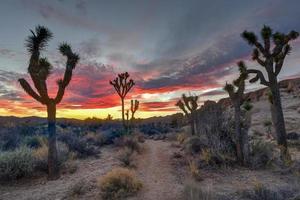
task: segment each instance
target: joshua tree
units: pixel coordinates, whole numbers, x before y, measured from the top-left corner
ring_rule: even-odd
[[[128,72],[124,72],[126,73],[117,74],[119,75],[112,81],[110,81],[110,84],[113,86],[120,97],[121,98],[122,110],[122,117],[123,127],[126,128],[125,120],[124,105],[124,100],[127,94],[130,90],[135,84],[133,80],[131,78],[128,82],[129,75]]]
[[[182,96],[182,100],[179,100],[176,104],[185,114],[188,118],[191,126],[191,131],[192,135],[196,135],[195,134],[196,111],[198,107],[198,96],[191,96],[187,97],[184,93]]]
[[[113,118],[111,114],[108,114],[105,120],[108,121],[112,121],[113,119]]]
[[[274,33],[270,27],[264,26],[261,31],[261,35],[263,42],[263,44],[259,42],[257,36],[252,32],[244,31],[241,35],[249,44],[254,47],[252,58],[254,60],[266,70],[267,79],[261,70],[253,69],[249,69],[246,71],[250,74],[255,74],[255,77],[250,80],[250,82],[255,82],[260,80],[260,83],[270,88],[272,94],[272,98],[274,106],[274,113],[275,115],[273,123],[275,127],[277,137],[277,142],[282,148],[282,156],[288,156],[288,150],[287,145],[285,124],[284,119],[281,102],[280,92],[277,77],[281,70],[285,59],[287,55],[291,52],[291,47],[289,44],[289,42],[296,39],[299,35],[299,33],[295,31],[291,31],[287,34],[282,33],[278,32]],[[271,39],[274,42],[271,45]]]
[[[34,99],[42,104],[47,106],[48,122],[48,147],[48,178],[51,180],[59,178],[59,171],[57,159],[56,138],[56,105],[60,103],[63,97],[66,88],[70,82],[72,75],[73,70],[75,67],[79,59],[78,55],[74,53],[69,45],[63,42],[59,47],[61,54],[67,57],[66,67],[63,79],[57,81],[58,86],[58,90],[55,98],[51,98],[48,94],[46,81],[51,72],[52,66],[48,61],[47,58],[40,58],[40,52],[45,49],[49,40],[52,38],[52,33],[46,28],[42,26],[36,26],[35,31],[31,30],[31,35],[27,38],[26,42],[27,50],[31,55],[28,68],[29,73],[33,83],[36,90],[32,89],[31,85],[24,79],[19,79],[19,82],[23,89]]]
[[[139,106],[139,101],[137,100],[131,100],[131,120],[134,120],[134,115],[137,110],[138,110]]]
[[[242,114],[241,110],[241,106],[244,102],[243,95],[244,95],[245,85],[245,80],[247,79],[248,73],[247,75],[247,70],[244,63],[241,60],[238,64],[240,74],[239,78],[233,81],[233,84],[230,84],[226,83],[224,90],[228,92],[231,101],[234,109],[235,126],[236,144],[237,158],[240,164],[246,164],[248,156],[249,155],[244,155],[248,153],[246,149],[248,137],[247,136],[247,131],[243,131],[242,128],[242,123],[241,118]]]

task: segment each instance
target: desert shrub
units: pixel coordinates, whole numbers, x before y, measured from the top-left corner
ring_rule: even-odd
[[[242,191],[242,197],[251,200],[279,200],[294,199],[293,197],[295,192],[294,190],[289,187],[290,188],[277,188],[276,190],[272,190],[260,183],[256,183],[253,189],[247,190]]]
[[[114,139],[114,143],[116,146],[125,148],[126,147],[133,151],[135,151],[139,153],[141,150],[140,144],[139,143],[136,137],[128,135],[124,136]]]
[[[28,136],[24,138],[23,143],[24,144],[29,147],[35,149],[41,147],[43,142],[45,139],[40,136],[34,135],[32,136]]]
[[[90,156],[95,156],[99,154],[99,152],[95,147],[95,146],[88,143],[85,138],[80,137],[74,134],[62,134],[59,136],[59,140],[66,144],[68,146],[69,150],[76,153],[77,157],[82,158],[84,158]]]
[[[194,160],[190,160],[189,163],[189,169],[191,177],[197,181],[201,181],[202,179],[201,173],[199,168],[197,164]]]
[[[46,143],[42,143],[42,145],[41,147],[34,150],[33,151],[33,155],[35,159],[35,169],[39,171],[46,172],[48,171],[48,146]],[[57,147],[58,160],[60,168],[68,159],[69,153],[69,151],[67,147],[64,143],[58,142]]]
[[[213,151],[215,150],[210,148],[204,148],[206,149],[202,149],[198,157],[198,162],[199,166],[203,167],[214,168],[224,166],[232,166],[235,162],[235,157],[229,154],[225,154],[221,152],[217,151]]]
[[[184,132],[180,132],[182,133],[178,133],[177,136],[176,140],[181,144],[183,144],[188,137],[188,134]]]
[[[215,199],[213,196],[213,194],[209,187],[205,188],[202,187],[197,183],[193,181],[190,181],[186,183],[184,187],[184,199],[189,200],[211,200]]]
[[[88,189],[87,185],[86,185],[87,183],[83,180],[81,180],[77,182],[69,188],[68,193],[68,197],[77,197],[86,193]]]
[[[31,176],[33,172],[34,166],[35,161],[30,148],[26,147],[21,147],[13,151],[0,152],[0,180],[2,181],[6,181],[13,180],[28,176]]]
[[[133,134],[133,138],[134,136],[136,138],[138,142],[143,143],[145,142],[145,137],[143,133],[137,132]]]
[[[0,150],[7,151],[16,149],[20,144],[21,143],[21,139],[20,135],[15,131],[17,130],[10,130],[12,131],[5,130],[1,130],[0,135]]]
[[[78,169],[78,163],[75,161],[67,160],[69,161],[67,161],[64,163],[63,164],[61,167],[61,173],[64,174],[74,174]]]
[[[186,140],[184,145],[185,147],[185,151],[189,154],[196,154],[200,152],[205,146],[206,148],[206,146],[198,136],[192,136],[187,139]]]
[[[256,169],[261,168],[263,168],[267,166],[272,162],[274,158],[274,154],[275,148],[273,144],[267,142],[259,141],[253,141],[253,142],[250,147],[250,158],[251,166]]]
[[[123,148],[119,151],[119,153],[118,158],[121,163],[122,166],[125,167],[133,167],[135,166],[133,162],[134,151],[131,149],[127,147]]]
[[[196,112],[197,118],[197,132],[201,137],[201,141],[216,155],[226,155],[230,157],[236,155],[236,151],[234,134],[234,120],[233,115],[231,110],[225,110],[221,103],[216,103],[212,101],[208,101]]]
[[[93,145],[100,146],[104,145],[106,143],[105,138],[102,134],[99,133],[89,132],[83,137],[85,137],[87,142]]]
[[[109,172],[98,180],[98,184],[101,190],[101,195],[103,199],[108,200],[119,199],[123,199],[126,197],[133,195],[139,191],[142,187],[142,183],[138,180],[135,174],[131,171],[127,169],[123,168],[116,168]]]
[[[102,137],[103,136],[105,143],[106,144],[113,144],[115,139],[116,139],[126,134],[126,131],[122,128],[120,129],[111,129],[101,132]]]

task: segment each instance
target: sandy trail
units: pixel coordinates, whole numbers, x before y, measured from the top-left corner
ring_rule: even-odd
[[[181,199],[182,189],[182,184],[179,183],[171,164],[172,149],[169,142],[149,140],[145,140],[147,141],[143,144],[145,150],[140,156],[139,154],[137,173],[139,177],[143,182],[144,187],[143,188],[136,197],[130,198],[130,200],[177,200]]]

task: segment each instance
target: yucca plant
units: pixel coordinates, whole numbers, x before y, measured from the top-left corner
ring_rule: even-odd
[[[64,95],[66,87],[68,86],[72,77],[72,73],[79,59],[78,55],[72,51],[71,46],[66,43],[60,43],[59,50],[62,55],[67,57],[66,67],[63,79],[59,79],[57,82],[58,86],[58,90],[56,96],[53,98],[49,97],[48,93],[46,80],[49,76],[51,72],[52,66],[45,57],[40,57],[41,50],[44,50],[52,36],[52,32],[47,28],[43,26],[37,26],[35,30],[31,30],[31,35],[27,38],[26,42],[26,46],[28,51],[31,55],[29,61],[28,72],[36,89],[36,92],[29,83],[23,78],[19,79],[19,83],[28,95],[29,95],[37,101],[47,107],[48,131],[48,141],[49,145],[48,160],[48,178],[51,180],[59,178],[59,169],[57,160],[56,137],[56,105],[60,103]]]
[[[278,145],[282,147],[281,155],[286,158],[289,158],[288,148],[287,144],[285,123],[282,108],[279,86],[277,78],[283,66],[284,61],[286,57],[291,51],[291,47],[289,43],[299,37],[299,33],[295,31],[291,31],[287,34],[276,32],[274,33],[272,29],[268,26],[264,26],[261,30],[261,37],[263,43],[259,42],[257,36],[252,32],[244,31],[241,35],[249,44],[254,47],[252,57],[253,61],[254,60],[265,69],[267,77],[266,77],[261,70],[253,69],[248,69],[247,72],[256,76],[249,81],[252,83],[258,81],[263,85],[267,86],[271,90],[274,113],[273,123],[275,127],[277,141]]]
[[[126,73],[117,74],[119,75],[112,81],[110,81],[110,83],[114,88],[121,99],[122,109],[122,118],[123,126],[126,130],[125,116],[124,105],[124,101],[127,94],[130,90],[135,84],[133,80],[132,79],[128,80],[129,76],[130,76],[128,72],[124,72]]]
[[[194,135],[195,135],[196,115],[196,111],[198,107],[198,96],[189,96],[187,97],[184,93],[182,96],[182,100],[179,100],[175,105],[179,107],[185,114],[189,120],[191,128],[191,134]]]
[[[244,97],[243,99],[245,87],[245,80],[246,80],[248,76],[247,69],[244,63],[244,62],[241,61],[237,63],[239,68],[240,73],[239,78],[238,78],[232,82],[234,83],[230,84],[226,83],[225,87],[224,85],[224,90],[228,93],[234,109],[235,127],[236,147],[237,155],[237,159],[240,164],[247,164],[247,161],[248,155],[245,155],[250,151],[246,151],[245,148],[247,141],[248,137],[247,135],[247,131],[242,131],[242,122],[241,118],[242,114],[241,110],[241,106],[244,102]]]

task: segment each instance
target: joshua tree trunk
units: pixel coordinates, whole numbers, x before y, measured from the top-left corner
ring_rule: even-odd
[[[244,164],[244,163],[243,146],[244,148],[243,142],[244,138],[242,133],[241,124],[241,115],[240,102],[235,102],[234,109],[235,115],[234,113],[235,119],[235,125],[236,141],[236,145],[237,157],[238,161],[240,164]]]
[[[192,135],[195,135],[195,115],[193,111],[190,116],[191,130]]]
[[[125,119],[124,106],[124,100],[125,99],[121,98],[122,110],[122,119],[123,127],[126,128]]]
[[[274,127],[275,121],[275,115],[276,111],[275,110],[275,105],[274,107],[273,103],[270,104],[271,117],[272,123]],[[270,132],[274,139],[275,138],[277,141],[277,137],[276,132],[275,134],[272,130],[272,126],[271,124],[270,131]],[[276,131],[276,128],[275,129]]]
[[[48,121],[48,167],[48,179],[50,180],[54,180],[58,178],[59,178],[59,169],[57,159],[58,161],[57,156],[56,135],[56,104],[53,102],[52,102],[47,105]]]
[[[288,156],[287,146],[286,133],[284,118],[283,114],[281,101],[280,92],[277,80],[276,79],[272,81],[271,88],[272,95],[273,101],[273,116],[273,121],[276,133],[276,137],[278,145],[280,145],[282,148],[282,156]]]

